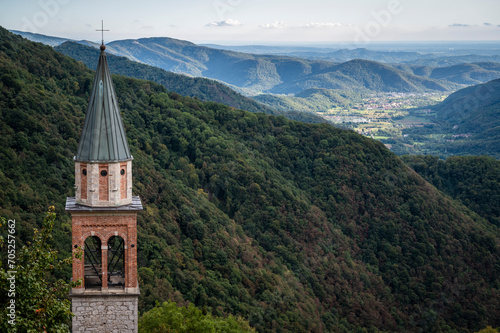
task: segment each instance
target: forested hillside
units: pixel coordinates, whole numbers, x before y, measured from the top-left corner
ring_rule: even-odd
[[[152,308],[156,301],[171,300],[181,304],[190,302],[217,315],[232,314],[242,316],[259,332],[435,331],[472,332],[490,325],[500,326],[500,234],[498,227],[437,190],[409,168],[379,142],[324,124],[308,124],[273,116],[236,110],[221,104],[201,101],[169,92],[160,84],[115,75],[113,78],[134,161],[134,194],[141,196],[145,209],[138,217],[139,282],[141,287],[140,313]],[[74,195],[74,167],[72,159],[76,151],[94,73],[83,65],[49,47],[27,41],[0,28],[0,187],[1,215],[17,220],[20,241],[27,242],[47,205],[55,205],[59,218],[55,227],[56,246],[65,254],[70,253],[70,220],[64,209],[65,197]]]
[[[450,95],[442,102],[436,105],[434,108],[438,113],[437,118],[448,123],[452,126],[456,126],[457,130],[473,133],[480,133],[489,130],[500,130],[500,78],[486,83],[465,88],[458,91]]]
[[[293,96],[289,96],[265,94],[257,95],[252,98],[257,101],[266,105],[274,109],[286,111],[293,110],[306,110],[315,112],[327,110],[338,107],[344,107],[348,108],[356,103],[361,101],[362,94],[355,93],[347,91],[341,91],[325,89],[312,88],[303,91]]]
[[[460,86],[456,84],[444,81],[413,75],[395,68],[388,65],[367,60],[356,59],[310,73],[293,80],[288,80],[274,87],[270,91],[274,93],[297,93],[310,88],[338,89],[342,90],[368,92],[411,92],[446,91],[460,88]]]
[[[433,156],[402,156],[402,159],[421,176],[442,191],[460,201],[475,212],[488,220],[495,225],[500,227],[500,161],[490,157],[484,156],[456,156],[443,160]]]
[[[473,86],[462,89],[450,95],[442,102],[433,107],[437,112],[437,118],[441,121],[444,126],[449,127],[451,132],[462,135],[468,135],[471,141],[456,145],[450,145],[448,152],[458,154],[473,154],[478,155],[483,154],[487,154],[494,157],[500,156],[500,78],[486,83]]]

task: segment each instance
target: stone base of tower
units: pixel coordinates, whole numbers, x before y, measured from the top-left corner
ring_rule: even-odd
[[[72,301],[72,311],[75,315],[72,320],[72,332],[115,333],[138,333],[138,300],[139,294],[112,294],[108,295],[104,294],[93,295],[83,294],[70,294]]]

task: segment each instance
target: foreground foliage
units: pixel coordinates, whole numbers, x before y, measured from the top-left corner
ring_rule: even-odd
[[[71,265],[71,258],[58,259],[57,252],[51,247],[52,234],[55,218],[54,207],[50,207],[44,218],[41,230],[35,229],[34,233],[33,242],[19,249],[19,256],[14,261],[16,266],[10,269],[3,265],[0,269],[1,310],[0,331],[5,332],[69,332],[69,324],[72,317],[70,301],[68,295],[71,285],[63,279],[54,280],[54,273]],[[7,323],[14,318],[8,316],[8,306],[13,298],[15,301],[15,320],[11,323]],[[12,276],[16,288],[10,288],[12,281]],[[9,296],[12,289],[14,294]],[[5,258],[1,258],[3,263]],[[15,271],[12,275],[11,271]]]
[[[158,304],[152,309],[142,315],[139,321],[139,332],[148,333],[173,332],[178,333],[203,333],[207,332],[222,333],[233,333],[256,332],[249,325],[249,324],[241,319],[230,316],[226,318],[213,317],[210,313],[205,313],[190,303],[187,307],[179,306],[173,302],[164,302],[162,305]]]
[[[497,328],[495,329],[490,326],[487,327],[477,332],[478,333],[495,333],[500,332],[500,328]]]
[[[220,317],[230,314],[243,317],[259,332],[402,331],[476,331],[489,325],[500,326],[500,234],[496,226],[435,189],[378,142],[325,124],[307,124],[240,110],[181,96],[151,82],[113,76],[134,160],[134,193],[141,196],[145,209],[138,217],[138,253],[141,314],[150,310],[157,301],[171,300],[180,304],[192,303]],[[74,168],[72,157],[76,151],[93,74],[80,64],[46,47],[27,42],[0,29],[0,186],[1,214],[22,221],[19,232],[21,241],[29,241],[32,227],[42,224],[35,213],[52,201],[60,213],[54,231],[61,253],[71,251],[69,218],[64,211],[65,197],[74,195]],[[69,270],[59,273],[69,281]]]

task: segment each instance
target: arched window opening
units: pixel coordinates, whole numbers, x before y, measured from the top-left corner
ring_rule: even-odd
[[[85,288],[90,289],[96,288],[97,289],[102,287],[102,265],[101,244],[101,240],[96,236],[90,236],[86,238],[84,248],[84,282]]]
[[[112,236],[108,241],[108,288],[124,288],[125,282],[125,268],[124,264],[125,258],[124,245],[124,241],[122,237],[118,236]]]

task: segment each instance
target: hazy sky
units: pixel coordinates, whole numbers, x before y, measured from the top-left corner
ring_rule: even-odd
[[[105,29],[112,30],[105,33],[105,40],[160,36],[165,36],[199,42],[216,42],[230,44],[238,42],[322,42],[419,41],[442,40],[500,40],[500,0],[296,0],[184,0],[180,1],[164,0],[38,0],[2,0],[0,15],[0,25],[8,29],[22,30],[75,39],[100,40],[100,33],[95,31],[104,19]]]

